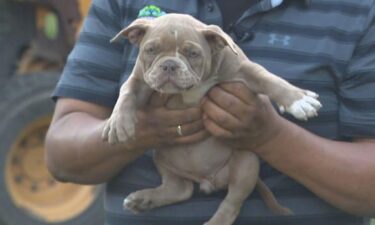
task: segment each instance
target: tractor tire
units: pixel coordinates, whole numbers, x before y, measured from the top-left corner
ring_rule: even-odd
[[[102,186],[87,186],[56,182],[49,173],[44,162],[44,138],[51,119],[54,108],[54,104],[50,96],[58,80],[58,73],[45,73],[12,77],[0,92],[0,220],[2,225],[104,225]]]
[[[15,72],[19,59],[24,51],[29,45],[35,33],[35,9],[32,4],[25,3],[12,0],[0,0],[0,88],[6,84],[6,83]]]

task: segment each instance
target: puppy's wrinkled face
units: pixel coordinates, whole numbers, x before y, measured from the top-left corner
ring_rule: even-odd
[[[204,39],[198,32],[193,29],[185,27],[169,26],[171,27],[156,27],[148,33],[146,40],[140,47],[140,57],[143,69],[145,82],[152,88],[157,91],[163,93],[178,93],[189,89],[199,84],[206,71],[209,70],[210,62],[210,50],[207,45],[201,43]]]
[[[227,35],[218,27],[214,25],[206,25],[192,17],[188,15],[180,14],[168,14],[153,20],[141,19],[136,20],[117,34],[111,41],[115,41],[124,35],[132,44],[137,45],[140,49],[139,55],[137,61],[137,66],[140,66],[144,81],[153,89],[162,93],[177,93],[185,91],[199,84],[210,76],[211,65],[213,56],[227,46],[236,54],[237,54],[235,45],[228,35]]]

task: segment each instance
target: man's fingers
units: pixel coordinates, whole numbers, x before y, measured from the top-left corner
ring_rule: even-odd
[[[209,98],[217,105],[235,117],[239,119],[247,116],[251,113],[250,108],[248,104],[244,102],[236,96],[226,91],[220,87],[215,87],[211,89],[211,90],[208,94]]]
[[[175,143],[178,144],[186,144],[195,143],[199,141],[203,140],[210,136],[210,133],[206,130],[200,130],[200,131],[195,133],[191,135],[179,137],[175,139]]]
[[[208,99],[207,99],[202,106],[205,113],[211,120],[225,129],[230,130],[235,129],[239,127],[241,127],[242,122],[236,117],[227,111],[231,111],[231,108],[229,108],[221,107],[217,105],[212,101]],[[234,107],[236,106],[232,106],[232,108]]]
[[[205,129],[204,126],[203,122],[202,120],[198,120],[191,123],[185,124],[181,124],[180,127],[180,132],[182,135],[183,136],[188,136],[198,132]],[[179,134],[178,127],[179,126],[176,126],[169,128],[175,135],[176,136],[182,136]]]
[[[180,136],[188,136],[201,131],[201,130],[205,130],[205,128],[202,120],[198,120],[193,122],[179,125],[171,126],[165,129],[164,132],[160,132],[159,134],[163,136],[165,137],[163,138],[175,138]],[[180,129],[181,135],[179,133],[178,128],[179,130],[178,126],[180,126]]]
[[[168,96],[157,92],[153,92],[153,93],[150,98],[149,103],[150,106],[155,107],[160,107],[165,105],[168,99]]]
[[[229,82],[227,83],[223,83],[219,85],[220,88],[228,93],[235,96],[245,103],[246,104],[250,104],[254,102],[256,100],[257,96],[256,94],[251,91],[250,90],[246,85],[241,82]]]
[[[170,110],[163,107],[155,110],[155,113],[154,117],[159,119],[161,121],[160,122],[164,123],[168,126],[177,126],[183,124],[190,123],[197,120],[201,119],[202,113],[200,108],[195,108],[197,107],[180,110]]]
[[[209,136],[211,135],[209,133],[205,128],[202,120],[198,120],[191,123],[185,124],[180,125],[181,130],[180,131],[181,133],[179,134],[177,126],[169,127],[165,132],[163,138],[167,143],[172,144],[188,144],[197,142],[203,140]]]
[[[234,136],[231,132],[221,127],[208,117],[204,117],[203,122],[205,127],[209,132],[210,133],[214,136],[221,138],[233,138]]]

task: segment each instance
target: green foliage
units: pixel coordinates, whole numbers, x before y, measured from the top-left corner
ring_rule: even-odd
[[[375,219],[372,219],[371,224],[371,225],[375,225]]]

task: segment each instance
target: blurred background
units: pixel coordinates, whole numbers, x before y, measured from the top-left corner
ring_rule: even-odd
[[[44,161],[44,138],[52,116],[54,105],[50,98],[51,93],[57,82],[67,56],[74,43],[84,17],[87,13],[91,0],[0,0],[0,225],[103,225],[102,192],[103,188],[99,186],[83,186],[56,182],[47,170]]]
[[[91,0],[0,0],[0,225],[38,225],[53,224],[64,225],[68,224],[77,225],[103,225],[102,194],[102,186],[83,186],[56,182],[47,170],[44,161],[44,138],[52,116],[54,104],[49,97],[57,82],[67,56],[75,41],[77,32],[80,28],[82,21],[88,10]]]

